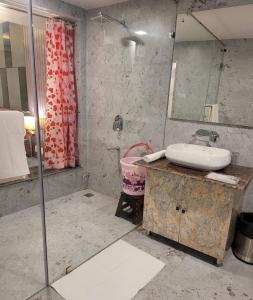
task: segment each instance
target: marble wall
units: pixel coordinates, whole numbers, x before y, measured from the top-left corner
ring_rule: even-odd
[[[96,10],[87,11],[87,90],[88,112],[88,164],[90,176],[89,183],[90,187],[105,194],[118,196],[120,191],[121,183],[119,172],[119,162],[117,150],[109,150],[109,148],[120,147],[120,157],[125,151],[130,145],[140,142],[149,142],[156,149],[160,149],[163,142],[164,123],[166,115],[167,98],[169,87],[169,81],[170,65],[173,42],[169,37],[170,30],[174,25],[176,14],[176,7],[174,1],[160,0],[131,0],[131,1]],[[126,30],[116,23],[107,22],[102,27],[99,22],[91,21],[90,18],[96,15],[99,10],[121,20],[124,19],[129,27],[134,30],[142,30],[147,32],[147,36],[142,36],[145,45],[135,48],[122,46],[121,38],[128,36]],[[123,116],[125,126],[120,134],[112,130],[114,117],[119,114]]]
[[[87,12],[87,69],[88,135],[87,139],[88,149],[88,167],[90,175],[89,184],[91,188],[109,195],[118,196],[120,191],[120,178],[118,170],[118,155],[116,150],[107,150],[112,147],[120,147],[121,156],[129,145],[140,141],[149,142],[158,150],[169,144],[177,142],[189,142],[193,133],[200,128],[215,129],[221,136],[216,146],[227,148],[234,152],[240,152],[236,163],[253,167],[253,129],[246,129],[216,125],[201,124],[192,122],[175,121],[167,119],[167,107],[169,80],[172,57],[173,43],[169,38],[169,32],[175,29],[176,8],[174,0],[132,0],[128,2],[98,9],[112,16],[120,19],[124,18],[131,28],[148,31],[148,35],[144,36],[145,46],[138,48],[134,62],[131,58],[129,49],[123,47],[120,40],[126,33],[123,28],[113,23],[107,23],[102,26],[90,19],[99,10],[92,10]],[[195,9],[205,9],[253,2],[248,0],[240,1],[216,0],[218,1],[206,1],[206,5],[196,0]],[[124,119],[124,129],[120,135],[112,130],[113,120],[116,114],[121,114]],[[191,6],[192,1],[179,0],[179,12],[185,12],[187,8]],[[252,184],[247,193],[247,208],[253,207],[253,198],[250,194],[253,189]]]

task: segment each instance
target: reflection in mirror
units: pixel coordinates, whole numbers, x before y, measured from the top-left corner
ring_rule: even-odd
[[[37,167],[37,151],[35,133],[34,100],[32,94],[30,60],[31,58],[28,39],[28,25],[27,16],[25,12],[1,6],[0,7],[0,111],[15,111],[22,112],[24,116],[24,137],[25,149],[29,170],[29,174],[20,177],[4,178],[0,174],[0,184],[21,181],[33,178],[38,176]],[[41,124],[41,128],[42,132],[45,116],[46,80],[45,37],[45,18],[37,16],[34,19],[34,32],[36,61],[37,63],[37,89],[39,105],[39,109]]]
[[[177,119],[218,122],[217,99],[217,94],[220,80],[221,66],[223,58],[223,49],[222,44],[191,15],[179,14],[177,20],[177,28],[173,59],[174,69],[174,87],[173,98],[170,94],[171,117]],[[173,88],[171,82],[171,88]]]
[[[191,15],[182,14],[178,15],[176,32],[176,36],[170,90],[168,115],[170,118],[197,121],[212,122],[224,124],[249,127],[253,126],[253,101],[252,97],[253,93],[253,87],[252,83],[253,79],[252,71],[253,67],[253,20],[252,16],[253,12],[253,5],[240,6],[195,12]]]
[[[37,134],[33,115],[34,99],[31,95],[30,90],[31,75],[29,72],[31,64],[29,52],[28,33],[28,17],[26,11],[26,6],[11,7],[18,1],[10,1],[12,3],[9,9],[0,2],[0,138],[1,142],[0,153],[0,299],[26,299],[45,286],[44,264],[41,211],[39,203],[39,188],[38,181],[31,181],[32,173],[31,163],[36,162],[35,135]],[[40,30],[37,22],[34,28],[35,35]]]
[[[222,40],[225,45],[226,50],[224,57],[224,67],[222,71],[218,97],[219,109],[219,122],[226,124],[253,127],[253,121],[253,65],[253,4],[248,5],[244,5],[198,12],[194,13],[195,17],[215,34],[218,38]]]

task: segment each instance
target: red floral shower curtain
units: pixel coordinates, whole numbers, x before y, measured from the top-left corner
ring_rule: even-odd
[[[62,20],[51,19],[46,21],[46,46],[47,68],[47,85],[46,108],[45,134],[44,157],[44,165],[45,169],[61,169],[67,167],[75,167],[76,163],[77,143],[77,101],[74,71],[74,27]]]

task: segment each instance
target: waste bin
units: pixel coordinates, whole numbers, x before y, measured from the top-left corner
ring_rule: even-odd
[[[241,213],[238,218],[237,227],[235,238],[232,248],[234,254],[238,259],[249,264],[253,264],[253,213]]]

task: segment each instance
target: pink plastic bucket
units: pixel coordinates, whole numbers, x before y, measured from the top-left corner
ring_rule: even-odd
[[[152,153],[154,152],[152,148],[147,144],[143,143],[139,143],[134,145],[129,148],[123,157],[120,161],[122,174],[122,184],[123,192],[124,192],[129,195],[138,196],[144,195],[145,184],[146,168],[134,165],[133,163],[141,159],[141,157],[127,157],[128,153],[133,149],[139,147],[144,147]]]

